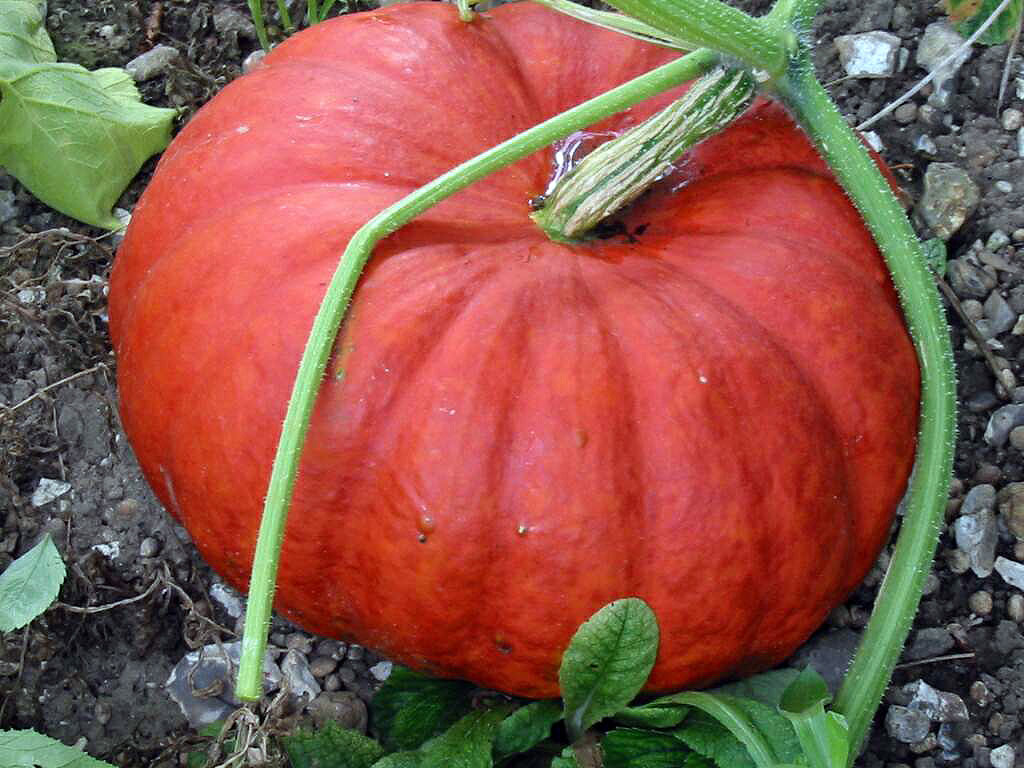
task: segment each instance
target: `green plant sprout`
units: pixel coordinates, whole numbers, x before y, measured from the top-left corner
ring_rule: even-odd
[[[861,645],[830,712],[820,683],[811,677],[789,682],[773,704],[729,694],[686,693],[633,708],[632,718],[656,716],[672,720],[664,710],[685,709],[685,745],[700,758],[731,766],[723,756],[739,742],[747,763],[758,768],[802,763],[831,768],[849,764],[858,753],[907,635],[937,543],[952,469],[956,407],[951,345],[943,310],[920,243],[885,179],[812,73],[813,22],[822,0],[779,0],[768,14],[756,19],[717,0],[613,0],[612,5],[625,14],[622,31],[668,42],[686,41],[698,50],[537,126],[456,168],[377,215],[354,236],[345,251],[314,324],[289,405],[270,484],[254,562],[237,694],[247,702],[260,698],[259,676],[286,513],[317,387],[354,288],[375,244],[417,215],[471,183],[564,136],[725,62],[748,70],[764,92],[781,101],[812,140],[860,212],[878,244],[891,273],[920,362],[922,382],[917,464],[911,479],[907,510],[889,568]],[[575,737],[610,711],[568,711],[567,726]],[[404,762],[394,755],[383,758],[376,766],[443,764],[421,754]],[[552,765],[573,765],[572,750],[556,758]],[[491,724],[475,723],[463,730],[492,733]],[[617,26],[613,14],[598,17],[604,26]],[[625,743],[636,734],[618,735],[610,743]],[[567,702],[578,700],[562,683]],[[734,741],[719,739],[723,727]],[[445,741],[445,756],[456,747]]]

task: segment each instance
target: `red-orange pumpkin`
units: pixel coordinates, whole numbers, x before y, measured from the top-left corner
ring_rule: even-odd
[[[312,631],[359,641],[411,666],[529,696],[555,695],[560,654],[579,623],[612,599],[638,595],[654,608],[663,634],[651,690],[697,685],[771,666],[795,649],[864,575],[885,539],[913,457],[919,371],[884,266],[856,213],[805,140],[778,107],[762,103],[728,132],[707,142],[624,218],[636,236],[570,246],[549,243],[529,219],[529,201],[545,189],[552,171],[552,151],[539,153],[453,197],[382,243],[364,277],[318,401],[287,529],[276,606]],[[348,16],[295,35],[198,113],[166,153],[135,214],[112,276],[110,307],[126,430],[156,494],[189,529],[206,560],[234,585],[245,588],[271,462],[300,353],[329,276],[351,234],[373,214],[436,176],[508,137],[667,60],[673,54],[527,5],[505,6],[466,25],[449,5],[423,3]],[[595,127],[619,131],[669,101],[670,94]]]

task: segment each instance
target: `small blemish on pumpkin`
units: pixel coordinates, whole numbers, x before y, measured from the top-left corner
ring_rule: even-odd
[[[589,436],[585,429],[577,429],[574,436],[577,448],[582,448],[586,446],[589,440]]]
[[[512,646],[501,632],[495,634],[494,638],[495,646],[500,653],[507,654],[512,652]]]
[[[516,530],[517,534],[521,536],[525,536],[529,530],[529,526],[523,523],[518,525]]]
[[[428,538],[426,534],[420,532],[417,536],[417,540],[421,543],[426,543]]]
[[[708,383],[708,381],[707,377],[703,374],[699,374],[698,378],[700,382],[700,383],[704,384]]]
[[[235,129],[237,134],[244,134],[250,131],[250,126],[242,124],[244,125],[240,125]]]
[[[419,516],[417,523],[417,528],[423,536],[433,533],[436,529],[436,524],[434,519],[429,515],[423,514]]]

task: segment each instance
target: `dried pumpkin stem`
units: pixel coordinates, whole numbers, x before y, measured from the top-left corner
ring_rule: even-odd
[[[681,98],[642,123],[597,148],[559,181],[541,209],[531,216],[552,240],[559,242],[576,242],[604,220],[637,198],[656,181],[672,169],[672,164],[685,152],[725,127],[744,112],[752,101],[756,85],[753,78],[744,70],[720,67],[698,79]]]
[[[903,305],[905,317],[919,357],[922,377],[921,412],[916,465],[911,479],[908,505],[890,564],[862,642],[835,701],[834,710],[848,719],[852,761],[865,737],[900,654],[918,606],[942,526],[954,454],[956,415],[956,395],[949,328],[920,243],[885,179],[815,77],[806,53],[774,87],[817,147],[864,218],[882,252]]]
[[[532,128],[453,169],[375,216],[354,235],[343,255],[316,316],[300,364],[275,457],[254,557],[242,645],[242,652],[236,695],[242,701],[258,701],[262,688],[262,668],[282,540],[301,453],[320,382],[334,346],[336,336],[357,281],[376,244],[421,213],[474,182],[572,133],[666,90],[698,77],[718,65],[719,55],[703,48],[643,75]]]

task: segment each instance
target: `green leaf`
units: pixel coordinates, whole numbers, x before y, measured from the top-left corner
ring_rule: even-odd
[[[55,62],[57,58],[51,41],[46,31],[42,11],[42,5],[34,0],[8,0],[0,4],[0,61],[7,59],[30,63],[44,63]]]
[[[620,728],[608,732],[601,741],[601,747],[604,759],[604,768],[675,768],[684,764],[686,759],[692,752],[684,743],[670,734],[656,731],[630,728]]]
[[[558,701],[536,701],[518,709],[502,721],[499,726],[495,740],[494,749],[496,758],[502,758],[527,751],[549,737],[552,726],[562,718],[562,707]]]
[[[18,730],[16,731],[0,731],[0,767],[9,768],[114,768],[110,764],[96,759],[79,750],[31,730]]]
[[[551,763],[551,768],[580,768],[572,747],[566,747],[559,756],[554,757]]]
[[[671,728],[677,726],[686,718],[689,708],[674,701],[669,696],[637,706],[624,708],[615,713],[614,718],[616,722],[624,725],[645,728]]]
[[[791,723],[806,757],[812,768],[846,768],[850,748],[848,730],[845,719],[835,712],[826,712],[825,706],[832,698],[825,682],[812,668],[806,668],[786,691],[780,705],[780,711]]]
[[[957,30],[966,37],[972,35],[993,13],[1000,4],[1002,0],[945,0],[945,8],[952,21],[956,22]],[[1021,22],[1022,8],[1024,4],[1021,0],[1013,0],[989,28],[979,39],[980,43],[987,45],[998,45],[1010,40]]]
[[[384,749],[379,743],[357,731],[345,728],[334,722],[329,722],[317,731],[300,730],[283,738],[282,741],[291,763],[292,768],[369,768],[384,756]]]
[[[11,563],[0,576],[0,632],[7,632],[21,628],[43,613],[55,601],[66,574],[66,570],[60,554],[48,533],[35,546]]]
[[[799,742],[789,722],[772,707],[757,701],[724,694],[691,692],[677,695],[679,701],[700,710],[700,716],[695,713],[689,716],[674,733],[697,752],[711,759],[724,768],[734,768],[733,761],[739,766],[756,766],[760,768],[770,768],[779,762],[798,762],[802,754]],[[737,751],[745,754],[738,757]]]
[[[559,680],[564,702],[566,723],[571,740],[575,741],[594,723],[621,710],[640,692],[653,667],[658,647],[659,635],[656,618],[646,603],[636,598],[628,598],[607,604],[578,629],[563,656],[559,674]]]
[[[938,276],[945,276],[947,267],[948,256],[946,243],[940,238],[932,238],[922,242],[922,246],[927,264]]]
[[[419,768],[489,768],[493,767],[492,749],[500,724],[510,710],[507,706],[491,709],[476,710],[463,717],[444,733],[422,748],[423,758]]]
[[[372,768],[420,768],[423,760],[423,754],[418,750],[410,750],[408,751],[396,752],[381,759],[373,764]]]
[[[472,685],[461,681],[433,679],[395,665],[390,676],[374,697],[371,704],[372,722],[383,745],[389,750],[409,750],[418,748],[426,741],[451,725],[471,709],[469,694],[475,689]]]
[[[110,210],[146,159],[163,149],[168,144],[175,111],[143,105],[133,84],[105,69],[96,74],[77,65],[53,63],[31,64],[5,60],[0,63],[0,163],[45,204],[88,224],[115,230],[122,225]]]

